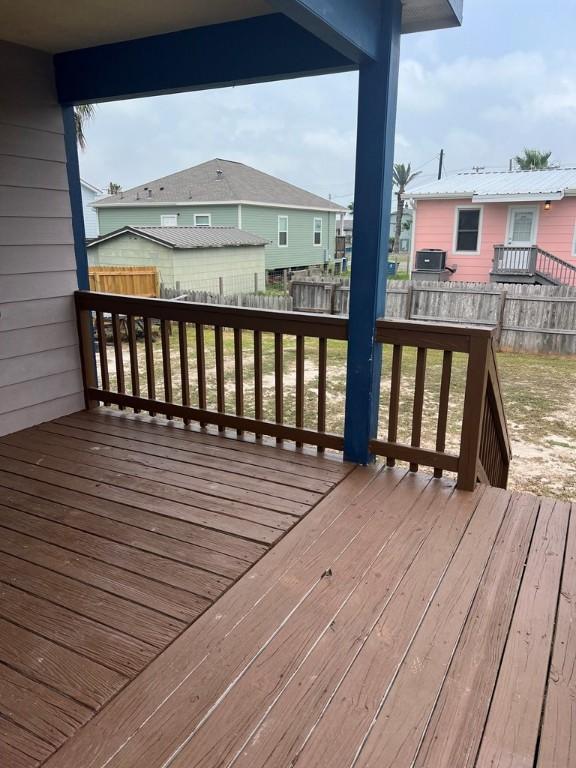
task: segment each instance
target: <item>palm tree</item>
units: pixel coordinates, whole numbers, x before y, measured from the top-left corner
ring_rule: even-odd
[[[523,155],[519,155],[515,157],[515,162],[521,170],[525,170],[544,169],[549,167],[549,162],[552,152],[550,151],[543,152],[538,150],[525,148]]]
[[[94,105],[90,104],[83,104],[75,107],[74,110],[74,119],[76,135],[79,147],[84,151],[86,147],[86,140],[84,132],[84,128],[87,121],[93,118],[95,111]]]
[[[418,176],[420,172],[412,172],[410,162],[407,166],[402,163],[394,163],[393,180],[394,185],[397,189],[396,193],[397,203],[393,252],[398,256],[400,248],[400,238],[402,227],[402,220],[404,209],[404,205],[403,196],[408,185],[412,181]]]

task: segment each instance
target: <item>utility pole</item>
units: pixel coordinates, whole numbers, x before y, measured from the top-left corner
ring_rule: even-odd
[[[441,149],[439,159],[438,176],[438,180],[441,180],[443,171],[444,155],[444,149]]]

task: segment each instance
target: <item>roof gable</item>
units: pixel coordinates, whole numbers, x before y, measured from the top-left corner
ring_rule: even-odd
[[[219,159],[214,159],[204,163],[146,183],[98,201],[96,207],[137,206],[172,204],[198,204],[251,203],[284,207],[308,208],[318,210],[345,211],[343,207],[263,172],[238,162]]]

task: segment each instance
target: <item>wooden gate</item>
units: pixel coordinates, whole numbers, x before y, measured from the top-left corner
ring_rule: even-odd
[[[89,268],[90,290],[97,292],[110,293],[155,298],[160,296],[160,279],[157,267],[151,266],[95,266]]]

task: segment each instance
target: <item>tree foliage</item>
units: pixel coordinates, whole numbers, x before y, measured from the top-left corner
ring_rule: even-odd
[[[403,196],[408,185],[418,176],[420,172],[412,172],[410,162],[406,165],[402,163],[395,163],[393,171],[393,182],[396,189],[397,206],[393,250],[394,254],[398,254],[400,250],[400,239],[402,228],[402,220],[404,209],[404,203]]]
[[[522,155],[518,155],[515,157],[515,161],[520,170],[527,170],[544,169],[549,167],[549,162],[552,152],[550,151],[542,151],[534,149],[525,148]]]
[[[93,118],[95,113],[95,107],[91,104],[82,104],[84,105],[79,105],[74,108],[74,121],[77,140],[79,147],[84,151],[86,147],[86,139],[84,131],[87,121]]]

